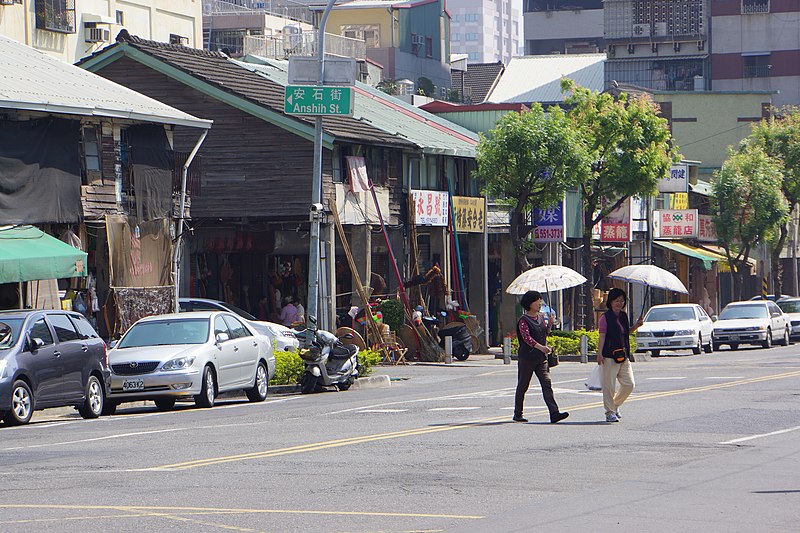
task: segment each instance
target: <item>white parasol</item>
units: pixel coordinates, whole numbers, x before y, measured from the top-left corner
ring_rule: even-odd
[[[570,268],[558,265],[546,265],[530,269],[518,276],[506,289],[506,293],[513,294],[523,294],[530,290],[534,290],[545,293],[552,291],[562,290],[580,285],[588,281],[585,277]]]
[[[668,271],[654,265],[642,264],[644,265],[631,265],[623,267],[614,271],[607,276],[610,278],[625,281],[631,283],[645,285],[647,289],[643,300],[642,311],[640,315],[644,313],[644,306],[647,299],[647,295],[651,287],[687,294],[689,292],[685,286],[678,277]]]

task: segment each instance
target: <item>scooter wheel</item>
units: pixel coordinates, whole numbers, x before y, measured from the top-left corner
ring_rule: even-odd
[[[337,384],[337,388],[341,391],[345,391],[349,389],[353,383],[354,381],[352,377],[345,382]]]
[[[305,372],[302,377],[300,382],[301,394],[307,394],[312,393],[316,390],[318,378],[309,372]]]

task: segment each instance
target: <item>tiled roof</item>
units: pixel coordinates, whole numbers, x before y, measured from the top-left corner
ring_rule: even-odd
[[[105,48],[82,60],[79,64],[87,62],[96,57],[111,53],[118,47],[129,46],[172,66],[202,81],[217,87],[233,95],[250,101],[279,113],[283,113],[284,99],[284,86],[268,79],[230,59],[222,53],[163,43],[147,40],[121,33],[114,45]],[[388,134],[370,125],[347,117],[331,116],[323,118],[323,130],[336,139],[384,145],[399,145],[412,146],[409,142],[395,135]],[[294,120],[313,125],[314,117],[295,116]]]
[[[505,68],[502,62],[494,63],[480,63],[468,64],[466,72],[453,70],[451,73],[451,85],[453,89],[462,93],[462,82],[464,97],[461,99],[466,103],[476,104],[484,101],[491,90],[494,88]]]
[[[0,36],[0,108],[8,108],[66,114],[71,115],[125,118],[139,121],[181,125],[206,129],[212,126],[210,121],[197,118],[97,75],[57,59],[4,36]]]
[[[569,54],[563,55],[522,56],[512,58],[498,83],[488,96],[487,101],[501,103],[560,103],[567,97],[561,91],[560,80],[563,76],[572,79],[576,84],[594,91],[604,91],[604,70],[605,54]]]

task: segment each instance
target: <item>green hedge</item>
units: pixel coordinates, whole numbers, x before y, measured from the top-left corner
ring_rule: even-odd
[[[276,368],[275,373],[270,383],[272,385],[291,385],[299,383],[305,368],[305,364],[297,352],[275,350],[274,354],[276,359]],[[358,355],[359,367],[359,376],[362,377],[372,374],[375,365],[379,364],[382,360],[381,353],[369,350],[360,351]]]
[[[580,353],[580,339],[582,335],[586,335],[588,340],[588,351],[591,353],[597,351],[599,339],[599,332],[595,330],[584,330],[569,331],[553,330],[548,337],[547,343],[557,355],[576,355]],[[518,353],[519,342],[515,335],[511,340],[512,349],[512,353]],[[631,336],[631,348],[635,346],[634,336]]]

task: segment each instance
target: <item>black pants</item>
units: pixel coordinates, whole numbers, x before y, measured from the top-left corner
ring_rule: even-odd
[[[545,359],[540,362],[527,359],[518,359],[518,381],[516,389],[514,415],[516,417],[522,417],[523,411],[524,398],[527,391],[533,374],[535,373],[541,386],[544,401],[549,411],[551,417],[558,413],[559,409],[554,397],[548,365]]]

